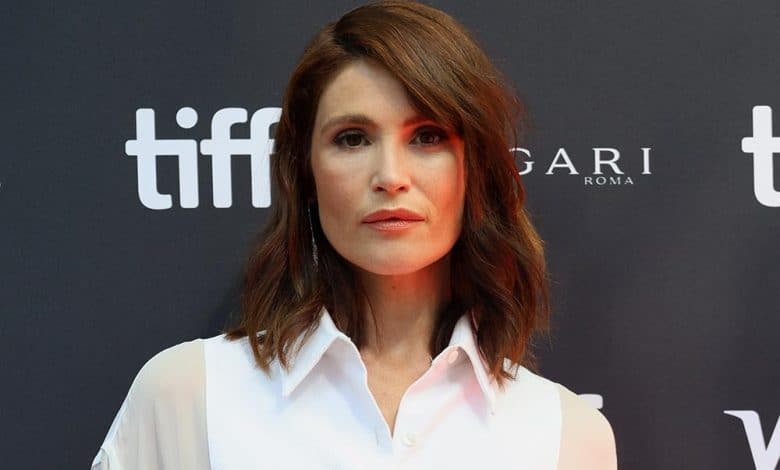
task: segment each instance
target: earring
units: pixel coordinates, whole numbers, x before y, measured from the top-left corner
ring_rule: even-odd
[[[310,227],[311,240],[313,257],[314,265],[316,269],[318,262],[318,254],[317,247],[314,236],[314,232],[313,227],[311,215],[311,204],[307,204],[307,209],[308,219]]]

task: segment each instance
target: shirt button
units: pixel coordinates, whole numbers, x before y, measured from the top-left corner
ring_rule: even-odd
[[[415,445],[416,443],[416,437],[414,433],[408,432],[403,435],[402,440],[403,444],[410,447]]]
[[[448,353],[447,357],[447,361],[449,364],[453,364],[457,359],[459,355],[458,350],[454,349]]]

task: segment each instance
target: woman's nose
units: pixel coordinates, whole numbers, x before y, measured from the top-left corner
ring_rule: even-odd
[[[372,176],[371,185],[373,191],[383,191],[392,194],[403,191],[408,191],[411,182],[407,162],[407,156],[403,145],[391,143],[386,143],[378,146],[375,155],[374,171]]]

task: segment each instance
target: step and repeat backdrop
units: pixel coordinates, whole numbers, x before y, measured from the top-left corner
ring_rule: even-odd
[[[533,126],[523,146],[514,149],[529,195],[529,209],[546,243],[555,302],[551,340],[538,344],[542,374],[587,397],[611,421],[616,437],[620,468],[636,470],[681,469],[777,469],[780,454],[780,7],[776,0],[745,2],[497,1],[431,1],[470,28],[528,106]],[[274,127],[287,77],[309,38],[320,27],[358,4],[350,1],[147,1],[133,2],[34,2],[8,7],[3,15],[3,147],[0,153],[0,273],[1,339],[0,446],[4,468],[87,468],[138,370],[154,353],[185,340],[216,335],[236,313],[244,260],[274,201],[270,196],[268,169]]]

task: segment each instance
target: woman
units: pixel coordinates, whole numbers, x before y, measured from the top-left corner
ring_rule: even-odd
[[[498,72],[462,26],[438,10],[412,2],[389,1],[356,8],[319,32],[306,50],[289,81],[275,138],[273,214],[247,269],[240,323],[219,336],[179,344],[156,355],[141,369],[93,464],[93,469],[294,469],[455,468],[616,469],[614,438],[606,418],[567,389],[535,374],[529,345],[534,334],[545,329],[548,316],[546,277],[541,243],[523,208],[524,191],[510,151],[519,104],[503,83]]]

